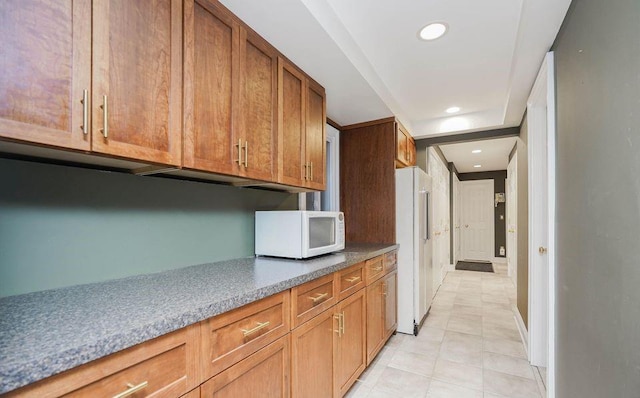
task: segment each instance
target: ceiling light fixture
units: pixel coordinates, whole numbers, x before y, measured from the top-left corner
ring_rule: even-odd
[[[483,167],[479,164],[477,164],[472,167],[476,168],[480,168]]]
[[[418,35],[422,40],[429,41],[437,39],[444,35],[448,29],[448,27],[445,23],[438,22],[434,23],[431,23],[422,28],[419,32]]]
[[[480,149],[479,149],[472,150],[472,153],[477,154],[477,153],[481,153],[483,151]]]
[[[446,113],[447,113],[451,114],[456,113],[460,111],[460,108],[456,106],[454,106],[446,109]]]

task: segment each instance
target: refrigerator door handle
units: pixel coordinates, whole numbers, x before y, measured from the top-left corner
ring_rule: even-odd
[[[429,211],[430,205],[429,207],[430,193],[427,191],[425,191],[425,238],[424,240],[426,241],[430,239],[430,224]]]
[[[424,213],[425,221],[420,231],[422,240],[425,242],[430,239],[429,216],[429,192],[423,189],[418,192],[425,197],[423,197],[423,200],[424,205],[423,209]]]

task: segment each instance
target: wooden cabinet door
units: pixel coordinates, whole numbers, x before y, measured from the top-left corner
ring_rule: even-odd
[[[409,162],[408,163],[407,154],[408,150],[409,140],[408,134],[404,131],[403,127],[397,122],[395,131],[396,137],[396,166],[401,166],[399,167],[407,166]]]
[[[305,146],[306,102],[305,98],[306,92],[306,78],[299,70],[292,66],[283,59],[279,57],[278,62],[278,113],[279,143],[278,147],[279,153],[278,172],[279,176],[278,181],[283,184],[298,186],[303,186],[308,177],[305,160]]]
[[[408,142],[408,146],[407,155],[408,166],[415,166],[416,164],[416,147],[415,142],[413,138],[410,138]]]
[[[384,292],[384,341],[397,329],[397,272],[393,272],[384,278],[384,286],[383,284]]]
[[[370,364],[382,347],[384,327],[384,312],[383,286],[384,278],[382,278],[367,287],[366,295],[367,301],[366,307],[367,315],[366,322],[367,320],[367,365]]]
[[[240,70],[238,120],[237,127],[234,132],[234,143],[240,140],[243,159],[242,165],[237,165],[239,174],[250,178],[267,181],[275,181],[276,165],[277,128],[276,123],[277,101],[277,58],[275,50],[265,41],[256,34],[241,27],[240,32],[240,45],[239,60]]]
[[[326,175],[325,171],[326,157],[326,134],[325,129],[326,121],[325,98],[325,93],[322,87],[311,81],[308,82],[307,104],[306,111],[307,115],[306,124],[306,160],[309,166],[309,178],[307,182],[307,186],[315,190],[322,191],[326,189]]]
[[[92,73],[93,91],[92,95],[93,119],[92,151],[133,159],[172,165],[181,165],[182,143],[182,0],[131,1],[127,0],[95,0],[93,4],[93,60]]]
[[[83,106],[89,107],[88,99],[83,105],[84,90],[89,94],[91,87],[90,77],[91,59],[91,0],[55,0],[45,2],[36,0],[0,1],[0,36],[3,40],[0,49],[0,136],[8,138],[62,147],[86,150],[90,149],[89,122],[83,120]]]
[[[337,338],[336,363],[336,374],[335,379],[336,383],[334,396],[341,397],[346,393],[366,367],[366,313],[365,290],[361,289],[346,299],[340,302],[337,306],[336,312],[342,317],[342,329]]]
[[[334,307],[332,307],[291,332],[292,344],[291,370],[292,376],[292,396],[298,398],[324,398],[332,396],[334,385],[334,365],[335,337],[337,337],[338,323],[337,317],[334,317]]]
[[[290,336],[286,335],[278,340],[209,380],[201,386],[201,398],[234,398],[241,397],[264,398],[286,398],[290,396],[289,381],[289,340]]]
[[[228,11],[222,9],[218,3],[207,0],[185,0],[184,14],[184,153],[183,166],[194,169],[229,174],[233,173],[233,161],[239,159],[238,148],[234,146],[232,131],[233,124],[234,106],[237,102],[239,74],[239,23],[233,19]]]

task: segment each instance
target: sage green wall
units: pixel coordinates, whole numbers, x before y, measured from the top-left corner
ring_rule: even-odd
[[[220,260],[254,255],[254,211],[264,209],[296,209],[297,197],[291,194],[153,177],[141,177],[133,175],[4,159],[0,159],[0,297],[171,269]]]
[[[574,0],[554,45],[556,78],[557,151],[556,214],[557,245],[556,296],[556,378],[558,398],[640,397],[640,0]]]
[[[520,135],[517,139],[516,143],[517,159],[517,259],[517,308],[526,327],[528,328],[528,252],[528,157],[527,150],[528,128],[527,120],[525,114],[520,130]]]

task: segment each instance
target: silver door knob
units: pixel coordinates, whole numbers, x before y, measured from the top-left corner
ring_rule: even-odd
[[[540,246],[538,250],[540,254],[545,254],[547,252],[547,248]]]

